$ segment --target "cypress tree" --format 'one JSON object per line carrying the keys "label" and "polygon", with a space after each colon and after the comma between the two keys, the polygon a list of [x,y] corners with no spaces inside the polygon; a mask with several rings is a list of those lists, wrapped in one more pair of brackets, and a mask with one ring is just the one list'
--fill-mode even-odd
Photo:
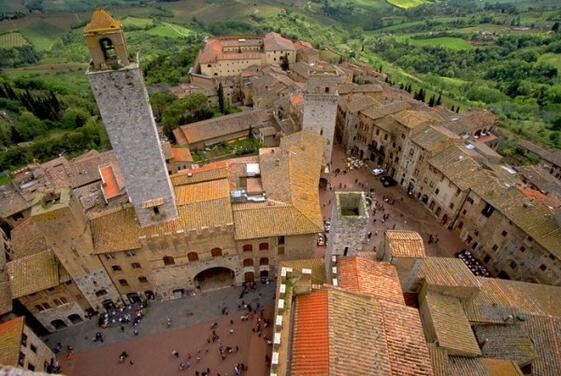
{"label": "cypress tree", "polygon": [[428,103],[429,107],[434,107],[435,103],[435,99],[434,96],[435,95],[431,96]]}
{"label": "cypress tree", "polygon": [[218,98],[219,108],[221,113],[224,113],[225,109],[224,94],[223,86],[222,83],[219,83],[218,90]]}
{"label": "cypress tree", "polygon": [[440,106],[442,103],[442,97],[440,93],[437,99],[435,104],[436,106]]}

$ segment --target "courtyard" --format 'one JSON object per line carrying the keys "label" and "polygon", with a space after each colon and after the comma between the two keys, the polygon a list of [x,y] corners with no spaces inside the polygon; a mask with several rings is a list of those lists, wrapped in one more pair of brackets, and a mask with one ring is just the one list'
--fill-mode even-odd
{"label": "courtyard", "polygon": [[[457,234],[440,225],[425,207],[417,200],[408,196],[406,192],[398,186],[384,187],[380,179],[371,173],[372,169],[378,167],[371,162],[367,162],[366,166],[362,168],[347,169],[347,161],[344,148],[341,144],[334,144],[331,170],[335,172],[336,168],[348,170],[346,174],[333,174],[331,178],[331,190],[320,188],[320,198],[322,214],[325,219],[331,219],[334,191],[368,191],[373,188],[372,199],[378,201],[384,206],[384,210],[378,210],[375,216],[371,216],[368,231],[373,233],[363,251],[371,251],[383,247],[384,241],[384,231],[393,229],[400,230],[409,230],[419,232],[424,240],[428,255],[444,257],[454,257],[457,252],[466,247]],[[316,251],[316,257],[323,257],[325,246],[317,246]],[[431,235],[438,238],[438,242],[429,244],[429,239]],[[390,215],[385,221],[381,220],[384,214]],[[384,202],[385,197],[389,202]]]}
{"label": "courtyard", "polygon": [[[70,376],[111,375],[195,375],[210,369],[212,375],[235,375],[234,368],[237,363],[249,366],[244,375],[262,376],[269,373],[266,357],[270,357],[271,348],[266,339],[272,339],[272,325],[263,326],[264,319],[272,321],[274,300],[274,283],[265,284],[257,283],[255,290],[251,290],[240,298],[242,287],[229,287],[201,292],[196,295],[170,301],[152,303],[147,307],[145,316],[135,328],[129,323],[123,325],[124,331],[118,324],[109,328],[101,329],[97,324],[97,317],[82,324],[56,332],[44,339],[52,349],[60,342],[63,349],[57,356],[64,374]],[[247,320],[240,319],[247,313],[242,304],[250,305],[255,314]],[[255,332],[260,316],[263,308],[260,334]],[[97,332],[103,333],[103,342],[93,340]],[[73,346],[73,354],[67,359],[66,346]],[[119,362],[119,355],[124,352],[129,355],[123,362]],[[224,360],[219,350],[221,345],[224,350]],[[189,368],[180,370],[181,362]],[[213,331],[218,338],[212,341]],[[173,351],[178,351],[178,356],[173,355]],[[171,321],[168,328],[168,317]],[[133,334],[136,328],[138,335]]]}

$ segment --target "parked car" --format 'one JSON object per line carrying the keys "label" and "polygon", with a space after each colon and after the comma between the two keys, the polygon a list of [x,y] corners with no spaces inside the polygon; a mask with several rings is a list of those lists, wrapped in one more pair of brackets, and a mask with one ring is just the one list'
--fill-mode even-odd
{"label": "parked car", "polygon": [[397,185],[397,183],[392,177],[385,175],[380,178],[381,182],[383,183],[384,187],[389,187]]}
{"label": "parked car", "polygon": [[375,168],[371,170],[371,172],[374,176],[378,176],[384,173],[384,169],[379,168]]}

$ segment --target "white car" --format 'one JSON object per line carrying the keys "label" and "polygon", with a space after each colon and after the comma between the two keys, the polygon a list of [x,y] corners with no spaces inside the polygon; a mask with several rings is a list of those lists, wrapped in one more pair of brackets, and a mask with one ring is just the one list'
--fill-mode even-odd
{"label": "white car", "polygon": [[375,176],[378,176],[384,173],[384,169],[378,168],[374,168],[376,169],[372,169],[371,173]]}

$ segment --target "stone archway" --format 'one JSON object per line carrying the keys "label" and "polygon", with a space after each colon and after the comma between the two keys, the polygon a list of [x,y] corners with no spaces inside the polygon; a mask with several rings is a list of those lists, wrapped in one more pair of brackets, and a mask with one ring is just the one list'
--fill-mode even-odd
{"label": "stone archway", "polygon": [[198,273],[193,279],[195,287],[202,290],[220,288],[232,286],[235,282],[235,275],[234,271],[226,267],[211,267],[213,268],[206,269]]}

